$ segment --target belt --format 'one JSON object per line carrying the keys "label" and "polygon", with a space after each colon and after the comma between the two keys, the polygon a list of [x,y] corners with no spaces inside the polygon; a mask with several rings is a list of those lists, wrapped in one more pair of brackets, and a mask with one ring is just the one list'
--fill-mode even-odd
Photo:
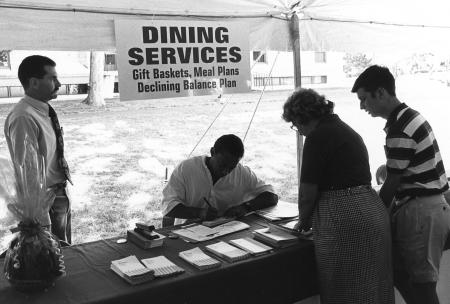
{"label": "belt", "polygon": [[401,208],[402,207],[406,206],[412,199],[417,198],[415,197],[407,196],[399,200],[394,200],[394,203],[391,210],[391,214],[394,214],[398,212]]}
{"label": "belt", "polygon": [[63,181],[65,182],[55,184],[51,186],[51,188],[58,189],[65,189],[67,185],[67,181]]}
{"label": "belt", "polygon": [[50,187],[51,188],[53,189],[55,194],[58,196],[66,195],[66,194],[65,190],[67,185],[67,181],[63,181],[65,182],[55,184]]}
{"label": "belt", "polygon": [[438,194],[420,195],[406,196],[400,199],[396,199],[394,202],[394,207],[393,205],[392,213],[394,213],[398,211],[401,208],[405,206],[410,202],[415,199],[421,197],[426,197],[438,195],[443,195],[443,193],[436,193]]}
{"label": "belt", "polygon": [[369,185],[360,185],[358,186],[351,187],[340,189],[330,190],[320,191],[320,193],[321,197],[334,196],[344,196],[363,193],[370,190],[373,188]]}
{"label": "belt", "polygon": [[354,189],[371,187],[371,185],[367,184],[359,184],[361,185],[356,185],[348,187],[330,186],[332,187],[322,189],[318,191],[324,191],[322,192],[328,191],[332,191],[345,190]]}

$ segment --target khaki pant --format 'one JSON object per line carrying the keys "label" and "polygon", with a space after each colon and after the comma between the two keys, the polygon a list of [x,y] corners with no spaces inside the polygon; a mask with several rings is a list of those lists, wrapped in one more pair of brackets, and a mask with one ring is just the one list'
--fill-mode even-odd
{"label": "khaki pant", "polygon": [[56,187],[55,190],[56,197],[52,206],[50,209],[49,213],[51,221],[51,232],[57,236],[61,240],[71,245],[71,213],[70,200],[65,186],[60,187]]}
{"label": "khaki pant", "polygon": [[395,211],[392,218],[394,267],[398,271],[403,271],[407,273],[411,281],[416,283],[437,282],[439,277],[439,268],[443,250],[447,239],[450,233],[450,207],[442,195],[432,195],[434,196],[418,197],[413,198]]}

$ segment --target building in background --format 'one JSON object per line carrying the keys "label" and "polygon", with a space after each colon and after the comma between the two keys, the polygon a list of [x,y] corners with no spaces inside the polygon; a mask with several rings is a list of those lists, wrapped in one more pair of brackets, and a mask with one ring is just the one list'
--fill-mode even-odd
{"label": "building in background", "polygon": [[[18,67],[23,59],[28,56],[36,54],[49,57],[55,61],[57,65],[57,71],[59,80],[62,85],[59,91],[60,95],[86,94],[88,90],[89,76],[90,52],[46,51],[38,51],[0,50],[0,98],[19,97],[23,95],[23,89],[17,76]],[[105,81],[104,86],[105,92],[104,96],[108,98],[113,97],[113,92],[118,92],[117,87],[114,83],[117,83],[117,68],[114,54],[105,53]]]}
{"label": "building in background", "polygon": [[[267,89],[271,90],[284,89],[292,89],[294,85],[294,69],[292,52],[265,51],[261,50],[254,50],[251,52],[252,66],[251,72],[252,76],[252,89],[262,89],[265,85]],[[343,87],[346,83],[346,77],[343,71],[344,59],[343,61],[344,53],[338,52],[324,52],[302,51],[300,55],[301,61],[301,76],[302,86],[314,88],[327,87]]]}
{"label": "building in background", "polygon": [[[86,94],[88,89],[90,56],[90,52],[44,51],[36,51],[0,50],[0,98],[18,97],[23,95],[23,90],[17,76],[18,66],[24,57],[34,54],[38,54],[50,57],[57,63],[58,76],[62,86],[59,92],[60,95]],[[260,50],[254,50],[250,52],[251,63],[252,90],[262,90],[265,85],[267,90],[275,90],[292,89],[294,85],[294,72],[292,52],[283,52]],[[301,53],[302,75],[302,85],[306,87],[337,87],[345,85],[345,74],[343,70],[343,53],[333,52],[318,52],[306,51]],[[115,53],[105,53],[104,80],[104,96],[108,98],[115,97],[114,93],[118,93],[118,77],[116,57]]]}

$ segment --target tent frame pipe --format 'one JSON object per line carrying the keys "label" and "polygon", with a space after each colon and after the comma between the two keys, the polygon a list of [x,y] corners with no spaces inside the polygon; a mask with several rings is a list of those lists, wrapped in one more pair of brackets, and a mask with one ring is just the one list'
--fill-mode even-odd
{"label": "tent frame pipe", "polygon": [[[293,55],[294,71],[294,77],[295,89],[301,88],[301,72],[300,49],[300,39],[299,22],[299,18],[295,12],[292,16],[290,23],[290,32]],[[303,136],[298,132],[296,132],[297,154],[297,171],[298,189],[300,189],[301,168],[302,164],[303,144]]]}

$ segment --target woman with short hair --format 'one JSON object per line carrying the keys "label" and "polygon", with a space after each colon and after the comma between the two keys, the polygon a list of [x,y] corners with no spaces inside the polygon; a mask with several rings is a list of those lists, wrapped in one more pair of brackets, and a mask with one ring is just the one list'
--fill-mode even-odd
{"label": "woman with short hair", "polygon": [[392,273],[390,225],[387,211],[383,203],[371,186],[371,177],[367,149],[360,135],[333,113],[334,103],[311,89],[298,89],[288,98],[283,109],[283,120],[292,123],[292,128],[306,137],[303,150],[299,197],[299,221],[294,229],[306,231],[312,227],[319,278],[321,303],[375,304],[394,303],[394,297]]}

